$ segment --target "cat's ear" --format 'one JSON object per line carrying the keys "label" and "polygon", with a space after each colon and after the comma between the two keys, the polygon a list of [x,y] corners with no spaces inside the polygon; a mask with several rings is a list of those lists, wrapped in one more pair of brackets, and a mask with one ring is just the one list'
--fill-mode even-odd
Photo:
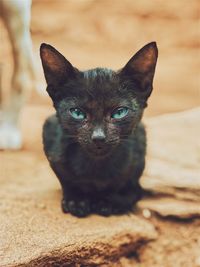
{"label": "cat's ear", "polygon": [[137,92],[140,93],[145,96],[144,97],[148,98],[150,96],[152,89],[153,78],[154,76],[157,59],[158,55],[158,51],[157,47],[156,42],[152,42],[146,45],[141,49],[132,57],[121,71],[120,73],[126,77],[126,78],[131,79],[135,81],[139,88],[136,89],[140,90]]}
{"label": "cat's ear", "polygon": [[75,69],[69,61],[60,53],[53,47],[50,45],[43,43],[42,43],[40,47],[40,55],[43,67],[45,78],[48,85],[53,86],[61,84],[68,80],[69,78],[73,78],[75,75]]}

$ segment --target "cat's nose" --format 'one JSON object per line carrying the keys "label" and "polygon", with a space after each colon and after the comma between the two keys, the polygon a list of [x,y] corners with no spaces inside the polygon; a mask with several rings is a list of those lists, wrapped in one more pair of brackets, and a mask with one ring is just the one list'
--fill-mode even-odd
{"label": "cat's nose", "polygon": [[97,145],[100,145],[105,142],[106,137],[103,129],[101,128],[98,128],[94,129],[94,130],[91,137],[92,141]]}

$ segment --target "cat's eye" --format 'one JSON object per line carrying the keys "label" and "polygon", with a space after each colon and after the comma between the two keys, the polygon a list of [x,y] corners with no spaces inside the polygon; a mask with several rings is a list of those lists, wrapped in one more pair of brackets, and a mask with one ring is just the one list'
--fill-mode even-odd
{"label": "cat's eye", "polygon": [[120,107],[116,109],[115,109],[113,113],[111,114],[111,118],[117,119],[121,119],[125,117],[128,113],[128,108],[126,107]]}
{"label": "cat's eye", "polygon": [[80,120],[84,120],[86,118],[86,114],[78,108],[71,108],[70,110],[71,116],[75,119]]}

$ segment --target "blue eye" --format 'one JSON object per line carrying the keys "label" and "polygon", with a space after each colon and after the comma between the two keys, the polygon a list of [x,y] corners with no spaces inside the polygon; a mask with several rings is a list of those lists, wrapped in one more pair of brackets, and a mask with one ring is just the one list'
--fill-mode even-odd
{"label": "blue eye", "polygon": [[84,120],[86,118],[86,114],[83,112],[78,108],[71,108],[70,111],[71,114],[73,118],[74,118],[78,120]]}
{"label": "blue eye", "polygon": [[115,109],[113,113],[111,114],[111,118],[117,119],[121,119],[125,117],[128,113],[128,108],[126,107],[120,107],[116,109]]}

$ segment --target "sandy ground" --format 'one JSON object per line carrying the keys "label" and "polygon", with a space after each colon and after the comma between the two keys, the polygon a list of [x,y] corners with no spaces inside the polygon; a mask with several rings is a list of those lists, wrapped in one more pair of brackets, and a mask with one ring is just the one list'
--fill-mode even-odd
{"label": "sandy ground", "polygon": [[[156,40],[159,48],[159,58],[154,85],[154,91],[149,102],[149,106],[145,114],[147,116],[152,116],[163,113],[185,110],[200,105],[200,80],[198,73],[200,66],[200,57],[199,42],[200,38],[199,11],[200,5],[198,0],[154,1],[143,0],[137,1],[101,0],[97,1],[81,0],[72,1],[64,0],[33,0],[31,29],[33,40],[35,57],[38,65],[38,76],[45,91],[45,85],[38,53],[40,43],[44,42],[52,44],[60,51],[77,67],[81,69],[86,69],[98,66],[104,66],[116,69],[121,68],[135,52],[148,42]],[[164,221],[157,218],[153,220],[161,235],[158,241],[147,247],[141,259],[143,265],[131,259],[124,259],[124,266],[133,266],[133,262],[138,266],[164,266],[187,267],[200,266],[200,260],[197,252],[200,245],[196,243],[195,236],[200,234],[199,229],[199,221],[185,222]],[[22,124],[26,136],[23,150],[14,154],[3,154],[9,161],[16,157],[26,158],[26,152],[44,160],[40,138],[42,123],[46,116],[52,112],[51,103],[44,92],[44,96],[39,96],[33,91],[28,105],[23,111]],[[3,65],[3,89],[6,95],[9,84],[9,79],[12,68],[10,50],[6,32],[0,23],[1,33],[0,51],[4,57],[0,60]],[[29,130],[23,122],[25,120],[32,123]],[[12,169],[12,164],[10,169],[6,170],[15,174],[18,169]],[[194,261],[190,266],[190,255]],[[157,256],[157,265],[153,260]],[[38,113],[33,113],[38,106]],[[25,115],[29,113],[29,118]]]}

